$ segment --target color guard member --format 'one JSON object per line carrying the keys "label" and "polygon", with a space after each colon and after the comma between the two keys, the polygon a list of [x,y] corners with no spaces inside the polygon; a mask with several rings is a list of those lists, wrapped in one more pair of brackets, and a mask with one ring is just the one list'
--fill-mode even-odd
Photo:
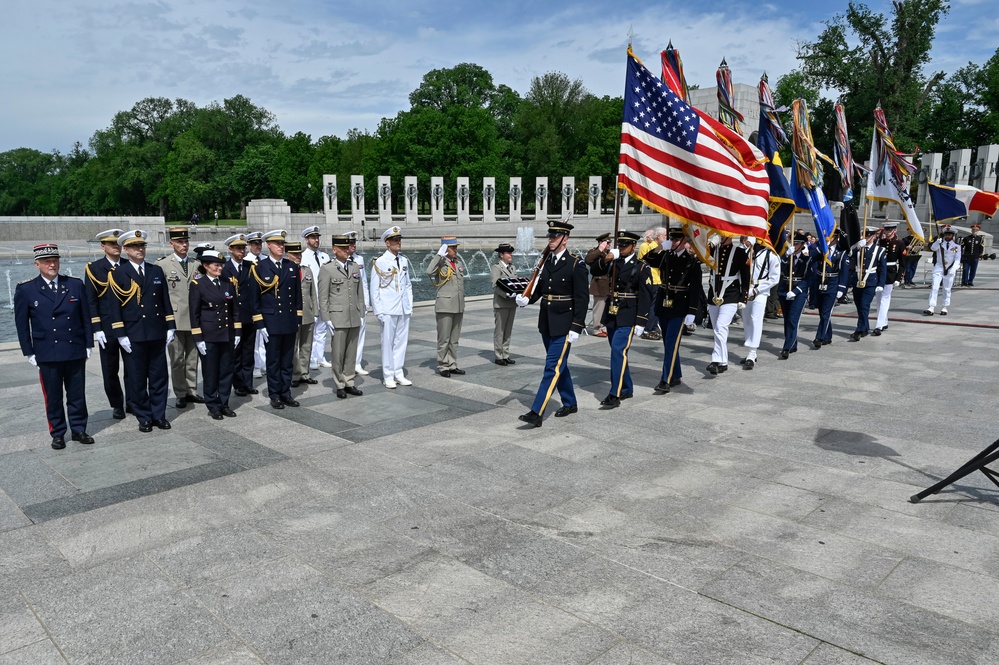
{"label": "color guard member", "polygon": [[871,336],[880,336],[888,326],[888,315],[891,303],[892,294],[895,287],[900,286],[904,268],[904,260],[906,253],[906,244],[897,237],[898,222],[885,222],[883,226],[879,244],[885,250],[886,268],[885,282],[878,302],[877,319],[875,327],[871,332]]}
{"label": "color guard member", "polygon": [[734,244],[731,237],[725,237],[719,243],[717,236],[713,236],[715,246],[713,251],[716,267],[709,275],[708,309],[714,332],[714,345],[712,353],[712,361],[707,368],[708,372],[717,375],[728,370],[728,352],[727,345],[730,325],[738,310],[739,303],[747,301],[751,277],[751,261],[748,253],[744,247]]}
{"label": "color guard member", "polygon": [[813,344],[815,350],[832,343],[832,333],[831,316],[836,302],[846,294],[850,270],[848,245],[838,227],[834,232],[829,244],[827,257],[817,250],[809,258],[809,281],[816,285],[819,322]]}
{"label": "color guard member", "polygon": [[780,280],[776,286],[784,320],[784,341],[779,357],[787,360],[790,354],[798,351],[797,342],[800,319],[809,290],[808,267],[809,258],[806,249],[808,235],[799,229],[793,235],[793,246],[788,248],[788,254],[782,258]]}
{"label": "color guard member", "polygon": [[744,370],[752,370],[757,362],[757,353],[761,341],[763,323],[770,291],[779,282],[781,265],[780,257],[770,248],[750,237],[743,237],[742,244],[750,252],[752,261],[751,284],[745,309],[743,313],[745,345],[749,350],[747,356],[741,363]]}
{"label": "color guard member", "polygon": [[878,230],[872,227],[867,227],[865,233],[867,239],[856,244],[851,256],[850,284],[853,288],[853,296],[858,316],[857,328],[850,336],[850,341],[857,342],[870,333],[869,316],[871,303],[876,295],[882,292],[887,269],[884,249],[878,243]]}
{"label": "color guard member", "polygon": [[969,227],[971,232],[970,235],[964,237],[961,242],[962,248],[962,286],[973,287],[979,261],[984,253],[984,239],[979,233],[981,226],[978,224],[973,224]]}

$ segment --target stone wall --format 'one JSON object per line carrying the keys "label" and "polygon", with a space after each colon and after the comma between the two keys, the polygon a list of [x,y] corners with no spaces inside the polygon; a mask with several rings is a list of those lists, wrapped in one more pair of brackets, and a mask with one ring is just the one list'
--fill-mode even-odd
{"label": "stone wall", "polygon": [[110,228],[119,228],[126,230],[143,229],[151,233],[161,232],[165,225],[164,217],[73,217],[69,216],[61,217],[26,216],[24,217],[0,217],[0,243],[24,242],[63,241],[68,240],[85,241],[95,237],[99,233]]}

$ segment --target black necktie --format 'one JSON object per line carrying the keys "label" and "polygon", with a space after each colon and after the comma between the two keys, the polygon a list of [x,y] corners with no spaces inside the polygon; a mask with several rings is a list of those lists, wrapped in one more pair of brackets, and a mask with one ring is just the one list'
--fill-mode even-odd
{"label": "black necktie", "polygon": [[276,264],[277,271],[279,272],[281,271],[282,265],[281,261],[277,261]]}
{"label": "black necktie", "polygon": [[212,281],[213,285],[217,288],[221,287],[220,286],[220,283],[218,279],[217,278],[213,278]]}
{"label": "black necktie", "polygon": [[54,292],[58,291],[57,290],[56,282],[54,279],[53,281],[49,283],[50,289]]}
{"label": "black necktie", "polygon": [[138,268],[138,272],[140,277],[140,279],[144,279],[144,270],[142,265],[140,264]]}

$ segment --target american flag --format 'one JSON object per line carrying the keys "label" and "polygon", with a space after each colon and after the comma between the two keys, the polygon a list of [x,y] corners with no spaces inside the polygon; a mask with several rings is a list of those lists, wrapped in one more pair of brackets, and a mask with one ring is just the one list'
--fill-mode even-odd
{"label": "american flag", "polygon": [[624,114],[622,128],[619,185],[651,207],[680,221],[703,225],[726,235],[744,235],[766,240],[769,203],[769,180],[764,166],[765,157],[742,137],[686,103],[668,86],[650,72],[629,49]]}

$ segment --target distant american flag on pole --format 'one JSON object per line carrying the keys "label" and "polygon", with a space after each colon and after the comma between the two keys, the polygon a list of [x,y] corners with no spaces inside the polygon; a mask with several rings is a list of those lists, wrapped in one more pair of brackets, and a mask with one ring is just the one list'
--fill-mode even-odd
{"label": "distant american flag on pole", "polygon": [[769,203],[769,180],[764,166],[766,157],[742,137],[686,103],[668,86],[650,72],[629,49],[624,114],[622,128],[619,185],[651,207],[680,221],[703,225],[726,235],[744,235],[766,240]]}

